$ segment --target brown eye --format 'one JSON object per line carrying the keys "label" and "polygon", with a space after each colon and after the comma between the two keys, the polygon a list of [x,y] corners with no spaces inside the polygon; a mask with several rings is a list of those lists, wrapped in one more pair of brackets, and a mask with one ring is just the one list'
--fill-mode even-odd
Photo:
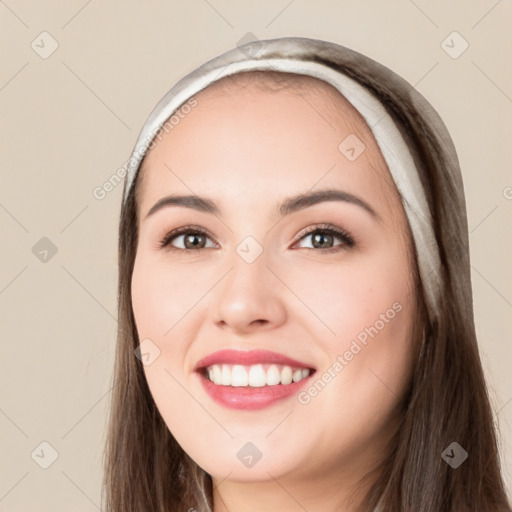
{"label": "brown eye", "polygon": [[[303,247],[309,249],[330,250],[340,248],[351,247],[356,244],[350,234],[339,228],[332,226],[323,227],[321,226],[316,226],[301,235],[300,240],[310,238],[312,247]],[[337,238],[341,243],[334,245]]]}
{"label": "brown eye", "polygon": [[[175,230],[169,233],[158,243],[161,248],[167,247],[173,250],[193,250],[206,248],[207,240],[211,238],[207,233],[196,228],[188,227]],[[180,240],[180,247],[176,247],[172,242]],[[214,247],[214,244],[209,247]]]}

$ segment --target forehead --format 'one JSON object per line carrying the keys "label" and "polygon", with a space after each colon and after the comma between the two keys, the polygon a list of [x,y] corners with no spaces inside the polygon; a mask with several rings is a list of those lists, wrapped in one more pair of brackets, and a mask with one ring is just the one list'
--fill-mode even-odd
{"label": "forehead", "polygon": [[262,195],[268,199],[309,190],[317,183],[323,186],[338,186],[347,191],[367,195],[376,201],[386,198],[398,198],[391,176],[371,130],[357,110],[340,93],[327,83],[312,77],[279,73],[264,75],[252,72],[224,78],[196,94],[197,105],[166,131],[145,157],[142,167],[143,183],[139,195],[142,214],[166,193],[216,193],[220,200],[235,201],[243,193],[246,201],[258,203]]}
{"label": "forehead", "polygon": [[[230,75],[213,83],[198,93],[195,97],[207,109],[214,101],[219,108],[226,107],[226,103],[237,104],[237,100],[242,103],[256,103],[260,106],[266,105],[276,109],[276,104],[280,104],[283,108],[278,110],[271,120],[275,120],[277,113],[284,117],[294,117],[292,111],[286,112],[287,108],[296,108],[299,102],[302,108],[297,113],[301,115],[305,121],[310,122],[312,115],[326,129],[336,130],[340,128],[339,124],[345,124],[374,142],[373,134],[362,116],[342,94],[334,87],[328,83],[312,76],[290,73],[267,71],[252,71]],[[308,115],[304,115],[306,110],[309,110]],[[220,100],[225,99],[224,105]]]}

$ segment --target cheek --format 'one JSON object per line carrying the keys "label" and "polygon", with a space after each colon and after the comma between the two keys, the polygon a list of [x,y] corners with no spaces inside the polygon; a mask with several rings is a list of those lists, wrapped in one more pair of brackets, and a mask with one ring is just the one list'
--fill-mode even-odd
{"label": "cheek", "polygon": [[197,305],[203,295],[212,285],[212,280],[208,273],[203,272],[199,269],[185,272],[172,264],[163,260],[147,257],[142,253],[136,257],[131,283],[132,305],[138,332],[140,337],[152,337],[159,339],[170,338],[182,319]]}
{"label": "cheek", "polygon": [[337,356],[349,351],[347,356],[351,370],[343,373],[350,373],[358,380],[372,375],[371,370],[382,370],[385,379],[392,381],[393,386],[399,386],[411,351],[411,329],[414,315],[412,281],[405,256],[397,251],[380,252],[378,258],[355,255],[353,259],[331,266],[318,265],[314,268],[305,268],[300,272],[289,271],[289,275],[284,280],[291,283],[294,291],[308,307],[303,315],[304,326],[313,333],[318,332],[313,338],[327,356],[328,364],[336,362]]}
{"label": "cheek", "polygon": [[[381,259],[381,264],[360,260],[360,264],[350,266],[350,272],[342,268],[317,275],[316,286],[308,285],[306,279],[295,284],[303,294],[308,290],[307,304],[331,330],[321,326],[315,339],[325,355],[325,362],[313,381],[299,399],[313,417],[319,417],[329,409],[332,423],[326,427],[325,439],[334,439],[342,425],[345,432],[340,443],[351,442],[353,447],[363,444],[382,430],[396,411],[397,403],[403,395],[410,380],[412,348],[411,332],[414,315],[413,297],[410,286],[410,275],[405,264],[398,258]],[[308,325],[318,324],[318,320],[310,319]],[[329,450],[327,445],[321,449]]]}
{"label": "cheek", "polygon": [[[195,431],[198,422],[185,421],[183,416],[175,411],[187,411],[187,418],[203,418],[204,411],[185,389],[186,385],[185,374],[187,351],[194,333],[188,330],[193,322],[194,307],[204,293],[200,291],[183,271],[178,272],[165,262],[157,262],[142,252],[137,255],[134,267],[131,286],[133,312],[140,341],[146,340],[146,346],[153,357],[150,364],[143,365],[144,373],[155,404],[165,422],[174,435],[188,446],[192,446],[200,433]],[[211,286],[207,276],[201,276],[206,290]]]}
{"label": "cheek", "polygon": [[363,257],[356,255],[351,259],[329,265],[314,263],[304,264],[299,273],[295,267],[289,269],[282,279],[290,285],[296,295],[305,305],[303,317],[304,322],[310,329],[316,324],[319,339],[331,340],[326,347],[343,348],[343,343],[358,336],[364,341],[366,329],[377,324],[377,329],[390,333],[406,322],[411,313],[411,300],[414,295],[411,291],[411,278],[405,261],[400,254],[392,254],[380,253],[378,262],[375,257]]}
{"label": "cheek", "polygon": [[143,367],[152,396],[163,417],[169,420],[174,428],[179,428],[183,421],[173,413],[173,406],[183,410],[190,406],[190,395],[183,389],[190,366],[195,362],[190,359],[189,350],[197,336],[197,332],[204,317],[198,318],[205,313],[204,305],[208,299],[207,292],[213,288],[218,279],[218,273],[209,268],[191,263],[185,270],[183,265],[176,265],[162,257],[149,254],[142,250],[137,256],[134,266],[131,285],[132,305],[137,332],[141,342],[145,342],[149,350],[156,355],[150,364]]}
{"label": "cheek", "polygon": [[[183,274],[172,270],[168,265],[159,264],[152,258],[148,258],[142,253],[137,255],[132,276],[131,288],[133,313],[142,353],[150,353],[151,362],[143,366],[147,381],[156,404],[158,408],[164,407],[168,397],[172,396],[174,400],[179,400],[182,390],[178,383],[183,381],[183,377],[188,346],[192,334],[183,327],[189,325],[189,318],[192,318],[194,306],[198,301],[197,293]],[[164,418],[166,413],[162,412]]]}

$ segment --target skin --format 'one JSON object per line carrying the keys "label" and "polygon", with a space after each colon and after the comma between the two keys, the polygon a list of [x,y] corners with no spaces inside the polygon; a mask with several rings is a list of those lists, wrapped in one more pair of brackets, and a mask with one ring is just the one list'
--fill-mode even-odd
{"label": "skin", "polygon": [[[415,316],[411,266],[411,240],[403,207],[373,135],[357,111],[329,85],[309,77],[301,77],[302,93],[290,89],[268,92],[249,83],[226,92],[218,82],[197,94],[198,105],[153,147],[145,158],[139,200],[139,238],[132,280],[133,309],[140,340],[148,338],[161,349],[160,356],[144,369],[153,398],[168,428],[191,458],[212,476],[214,484],[214,512],[266,510],[295,511],[301,507],[311,511],[352,510],[379,472],[356,488],[357,482],[388,454],[388,442],[397,427],[399,403],[409,384],[413,359],[412,327]],[[402,308],[307,405],[293,397],[258,411],[229,410],[210,400],[193,369],[198,360],[219,349],[269,349],[312,364],[320,377],[351,345],[356,336],[375,322],[397,302]],[[356,204],[326,201],[281,218],[275,207],[286,197],[322,188],[334,188],[354,194],[368,203],[379,216],[378,220]],[[173,194],[195,194],[213,199],[223,214],[218,216],[181,207],[165,208],[146,218],[149,209],[162,197]],[[356,242],[352,248],[333,238],[330,251],[314,246],[311,234],[299,239],[300,232],[321,222],[348,230]],[[184,236],[173,239],[174,251],[157,246],[169,231],[191,224],[211,232],[203,250],[184,249]],[[236,253],[237,245],[249,234],[257,240],[264,252],[250,265]],[[355,161],[349,161],[337,146],[352,133],[367,147]],[[249,441],[262,452],[262,457],[251,469],[242,464],[236,454]]]}

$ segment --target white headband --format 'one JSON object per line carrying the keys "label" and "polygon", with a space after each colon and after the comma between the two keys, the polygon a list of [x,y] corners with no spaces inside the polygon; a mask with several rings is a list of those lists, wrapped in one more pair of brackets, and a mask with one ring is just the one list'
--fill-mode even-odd
{"label": "white headband", "polygon": [[[123,203],[127,198],[143,158],[155,136],[169,118],[192,96],[221,78],[241,72],[255,70],[265,70],[306,75],[320,79],[334,86],[360,113],[370,127],[390,171],[396,186],[401,195],[412,233],[417,253],[418,264],[428,309],[435,317],[439,312],[441,282],[439,253],[428,205],[418,172],[409,148],[392,118],[376,96],[353,79],[323,62],[318,56],[328,54],[332,61],[362,61],[371,64],[369,72],[377,67],[391,73],[387,68],[354,51],[334,43],[298,37],[285,37],[277,39],[252,42],[231,50],[207,62],[189,74],[172,87],[156,106],[149,116],[140,133],[129,162],[124,189]],[[393,73],[393,80],[400,80],[409,87],[405,81]],[[428,108],[433,108],[421,97]]]}

